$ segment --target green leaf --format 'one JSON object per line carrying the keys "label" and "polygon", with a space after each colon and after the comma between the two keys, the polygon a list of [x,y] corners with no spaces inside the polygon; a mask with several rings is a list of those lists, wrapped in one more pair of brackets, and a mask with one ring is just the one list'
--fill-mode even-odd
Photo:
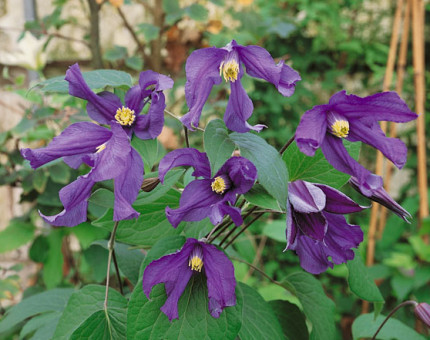
{"label": "green leaf", "polygon": [[190,222],[186,222],[185,225],[184,232],[186,237],[189,238],[194,238],[198,239],[202,238],[210,232],[214,227],[211,223],[209,219],[210,218],[206,218],[200,221]]}
{"label": "green leaf", "polygon": [[140,57],[136,56],[132,56],[125,59],[125,65],[130,68],[134,70],[139,71],[143,69],[143,61]]}
{"label": "green leaf", "polygon": [[332,340],[336,338],[335,322],[334,319],[335,306],[332,300],[327,297],[320,282],[310,274],[302,272],[298,272],[290,275],[283,281],[281,283],[289,290],[293,292],[298,298],[303,307],[304,313],[312,324],[312,331],[310,337],[311,340]]}
{"label": "green leaf", "polygon": [[17,248],[25,244],[33,239],[35,227],[33,224],[21,221],[18,219],[12,219],[6,229],[0,232],[0,254]]}
{"label": "green leaf", "polygon": [[141,156],[144,164],[145,172],[151,172],[153,167],[164,155],[165,151],[160,142],[156,139],[152,139],[144,140],[134,137],[131,144]]}
{"label": "green leaf", "polygon": [[240,149],[242,156],[250,160],[256,167],[258,171],[258,181],[278,202],[281,207],[286,207],[287,195],[288,173],[287,169],[278,152],[263,139],[256,135],[249,133],[231,133],[230,137]]}
{"label": "green leaf", "polygon": [[160,28],[148,23],[142,23],[136,26],[138,27],[137,33],[142,33],[144,36],[146,42],[149,42],[157,38],[160,30]]}
{"label": "green leaf", "polygon": [[[54,335],[53,340],[68,339],[80,339],[84,338],[91,339],[104,339],[103,334],[112,334],[112,339],[125,339],[125,334],[127,301],[120,293],[113,289],[109,289],[108,309],[107,316],[104,312],[105,286],[89,285],[82,288],[82,289],[72,294],[60,319]],[[100,317],[100,311],[103,312],[103,318]]]}
{"label": "green leaf", "polygon": [[212,172],[212,176],[216,175],[215,174],[226,161],[231,157],[233,152],[235,148],[235,143],[229,138],[228,131],[223,120],[220,119],[210,120],[205,129],[204,136],[204,145],[205,151],[209,159],[211,166]]}
{"label": "green leaf", "polygon": [[287,339],[294,340],[309,340],[309,335],[304,315],[296,305],[284,300],[272,300],[274,301],[269,301],[269,303],[278,319],[278,320]]}
{"label": "green leaf", "polygon": [[375,315],[379,314],[385,301],[374,281],[369,275],[368,268],[364,264],[360,254],[358,251],[355,251],[355,256],[353,260],[347,262],[348,273],[348,283],[351,290],[355,294],[362,299],[368,301],[375,303]]}
{"label": "green leaf", "polygon": [[87,249],[94,241],[107,238],[110,233],[104,229],[95,227],[88,222],[84,222],[72,228],[71,231],[78,239],[82,249]]}
{"label": "green leaf", "polygon": [[[102,69],[93,71],[83,72],[83,77],[87,84],[91,89],[99,89],[104,88],[107,86],[117,87],[122,86],[126,86],[131,87],[133,83],[131,76],[127,73],[122,71],[112,70],[106,70]],[[64,76],[58,76],[60,77],[55,77],[42,82],[35,86],[40,87],[42,92],[51,92],[68,94],[68,82],[64,80]]]}
{"label": "green leaf", "polygon": [[208,10],[203,6],[199,4],[192,4],[192,5],[184,9],[185,13],[185,14],[189,15],[191,19],[198,21],[203,21],[207,20],[208,14]]}
{"label": "green leaf", "polygon": [[68,184],[70,179],[70,168],[64,163],[57,163],[57,164],[50,166],[49,169],[50,176],[53,182],[63,184]]}
{"label": "green leaf", "polygon": [[[155,242],[164,237],[178,234],[182,231],[182,227],[173,228],[165,216],[165,207],[169,206],[174,209],[178,207],[179,203],[180,193],[171,189],[160,198],[154,202],[145,205],[133,206],[140,214],[139,219],[126,220],[120,221],[116,236],[116,238],[119,242],[146,247],[152,246]],[[113,227],[113,210],[109,209],[102,217],[93,222],[93,225],[104,228],[111,231]]]}
{"label": "green leaf", "polygon": [[0,322],[0,334],[4,333],[11,329],[26,319],[35,315],[47,313],[56,312],[58,317],[61,314],[65,307],[69,298],[74,290],[70,288],[61,288],[59,289],[53,289],[24,299],[19,303],[8,310]]}
{"label": "green leaf", "polygon": [[92,193],[88,201],[98,206],[105,208],[113,208],[114,204],[114,198],[115,200],[114,194],[113,192],[109,190],[104,188],[99,188],[101,189],[97,189],[94,193]]}
{"label": "green leaf", "polygon": [[59,320],[62,314],[58,312],[51,312],[49,313],[45,313],[36,316],[29,320],[23,327],[20,333],[20,338],[24,338],[34,332],[31,338],[33,340],[40,340],[51,339],[54,333]]}
{"label": "green leaf", "polygon": [[48,234],[47,239],[49,246],[47,256],[44,262],[43,275],[43,279],[48,289],[52,289],[61,283],[63,275],[63,269],[62,271],[64,261],[63,254],[61,250],[62,246],[62,241],[64,233],[62,229],[53,229],[49,235]]}
{"label": "green leaf", "polygon": [[166,302],[165,286],[161,284],[154,287],[151,294],[151,300],[148,300],[142,290],[141,284],[137,285],[130,299],[127,317],[127,338],[132,339],[185,339],[189,340],[216,339],[235,339],[241,326],[240,316],[241,314],[241,302],[239,296],[236,306],[225,308],[219,318],[214,318],[209,314],[208,305],[208,294],[205,276],[201,273],[200,275],[193,275],[178,302],[178,309],[179,319],[169,321],[166,315],[160,311],[160,307]]}
{"label": "green leaf", "polygon": [[108,60],[106,61],[114,62],[120,60],[125,59],[127,55],[127,50],[126,48],[122,46],[114,45],[114,47],[110,49],[106,50],[106,51],[103,55],[103,59]]}
{"label": "green leaf", "polygon": [[[413,329],[407,326],[398,320],[393,318],[390,318],[378,334],[377,339],[384,340],[425,340],[426,338],[418,333]],[[353,339],[370,338],[374,335],[378,328],[385,318],[383,315],[379,315],[375,321],[374,314],[363,314],[356,318],[352,326],[352,331]]]}
{"label": "green leaf", "polygon": [[244,194],[245,199],[254,205],[267,209],[269,209],[280,212],[285,212],[286,207],[280,207],[276,199],[275,199],[265,190],[263,186],[259,184],[255,184],[251,189],[251,190]]}
{"label": "green leaf", "polygon": [[242,325],[238,335],[241,340],[256,339],[285,339],[282,329],[279,322],[270,305],[262,298],[258,292],[243,283],[239,282],[237,291],[240,291],[243,300],[242,313]]}
{"label": "green leaf", "polygon": [[37,192],[41,193],[45,190],[49,175],[48,174],[44,169],[38,169],[34,172],[33,179],[33,185]]}
{"label": "green leaf", "polygon": [[32,261],[42,263],[46,261],[48,253],[49,247],[49,243],[46,237],[42,235],[38,235],[33,242],[32,246],[30,247],[29,254],[30,258]]}
{"label": "green leaf", "polygon": [[[320,149],[318,149],[313,157],[305,156],[298,148],[294,141],[285,152],[282,157],[288,168],[290,177],[290,181],[301,180],[312,182],[325,184],[338,189],[346,183],[350,177],[348,174],[341,173],[335,169],[328,163]],[[351,143],[347,141],[344,141],[345,146],[352,157],[358,159],[361,143]]]}
{"label": "green leaf", "polygon": [[262,234],[267,236],[277,241],[284,243],[286,243],[286,223],[285,219],[283,220],[274,220],[269,222],[265,225],[263,229]]}

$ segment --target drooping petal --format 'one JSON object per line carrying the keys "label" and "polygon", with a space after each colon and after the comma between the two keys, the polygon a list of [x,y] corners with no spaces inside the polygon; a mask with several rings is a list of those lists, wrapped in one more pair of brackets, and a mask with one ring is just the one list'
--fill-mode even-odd
{"label": "drooping petal", "polygon": [[323,250],[321,242],[312,239],[301,234],[297,236],[297,243],[294,250],[295,250],[300,260],[300,266],[304,269],[310,273],[315,274],[319,274],[325,271],[328,267],[333,268],[333,264],[329,261],[328,262],[327,256]]}
{"label": "drooping petal", "polygon": [[192,166],[195,170],[192,175],[196,177],[201,176],[205,178],[211,178],[211,172],[209,160],[206,153],[200,153],[197,149],[191,148],[180,149],[174,150],[169,153],[160,161],[159,168],[159,180],[163,183],[165,176],[169,170],[175,167],[182,166]]}
{"label": "drooping petal", "polygon": [[170,207],[166,207],[166,217],[175,229],[181,221],[199,221],[207,217],[210,217],[216,221],[219,216],[219,209],[215,206],[223,202],[223,197],[211,190],[211,180],[205,179],[200,180],[195,180],[189,183],[185,188],[181,196],[179,209],[171,209]]}
{"label": "drooping petal", "polygon": [[298,72],[293,69],[282,61],[280,61],[277,65],[277,67],[281,68],[281,74],[279,82],[277,86],[278,91],[284,96],[289,97],[293,95],[295,91],[296,82],[301,80],[301,78]]}
{"label": "drooping petal", "polygon": [[335,214],[345,214],[362,211],[368,207],[361,206],[356,203],[350,198],[343,193],[333,188],[326,185],[314,183],[316,184],[313,184],[323,191],[326,197],[326,201],[324,211]]}
{"label": "drooping petal", "polygon": [[73,182],[61,189],[59,193],[60,199],[64,207],[64,210],[58,214],[53,216],[45,216],[39,211],[40,216],[48,223],[55,226],[62,226],[73,227],[87,220],[87,213],[88,199],[91,194],[91,190],[95,182],[90,179],[88,173],[87,175],[79,177]]}
{"label": "drooping petal", "polygon": [[382,187],[382,178],[372,173],[361,165],[349,155],[340,138],[335,137],[327,134],[321,147],[324,155],[329,163],[335,168],[340,171],[348,174],[357,178],[358,186],[365,196],[371,196],[374,191]]}
{"label": "drooping petal", "polygon": [[170,321],[174,319],[178,318],[178,314],[177,303],[185,288],[192,274],[192,271],[188,265],[188,260],[197,240],[188,238],[182,249],[176,253],[164,256],[158,260],[151,262],[144,271],[142,284],[144,292],[148,299],[150,298],[150,293],[154,285],[161,283],[165,283],[166,291],[168,297],[165,303],[161,309],[168,317]]}
{"label": "drooping petal", "polygon": [[231,206],[226,202],[224,203],[226,204],[219,204],[222,216],[229,215],[236,226],[239,226],[243,224],[243,219],[241,215],[241,209],[237,207]]}
{"label": "drooping petal", "polygon": [[289,183],[288,190],[289,201],[295,210],[302,213],[314,213],[319,212],[323,210],[326,204],[326,198],[324,192],[314,184],[300,180]]}
{"label": "drooping petal", "polygon": [[96,152],[97,147],[108,141],[112,137],[112,132],[105,128],[93,123],[87,122],[78,122],[80,123],[75,123],[66,128],[59,136],[53,138],[46,148],[32,149],[22,149],[21,152],[22,156],[29,161],[32,168],[37,168],[53,160],[66,156],[70,156]]}
{"label": "drooping petal", "polygon": [[132,147],[131,151],[127,159],[127,164],[124,172],[123,172],[118,176],[114,178],[115,197],[114,206],[114,221],[117,221],[135,218],[139,217],[139,213],[133,209],[132,204],[136,199],[143,181],[144,165],[141,157],[137,151]]}
{"label": "drooping petal", "polygon": [[225,195],[225,199],[234,202],[237,194],[243,194],[247,192],[251,189],[254,184],[257,177],[257,170],[253,163],[247,159],[243,157],[232,157],[226,161],[219,170],[214,177],[226,175],[230,178],[231,182],[231,188],[227,191]]}
{"label": "drooping petal", "polygon": [[369,127],[357,120],[350,122],[350,127],[349,134],[352,139],[359,140],[370,145],[379,150],[389,159],[393,162],[394,165],[400,169],[403,167],[406,162],[407,154],[407,146],[399,139],[386,137],[379,125],[375,120]]}
{"label": "drooping petal", "polygon": [[116,113],[116,110],[122,106],[120,99],[112,93],[108,92],[103,92],[97,95],[87,85],[83,77],[78,64],[71,65],[66,73],[65,80],[69,82],[69,93],[70,95],[84,99],[88,101],[87,110],[90,117],[102,124],[109,124],[110,121],[113,120]]}
{"label": "drooping petal", "polygon": [[316,150],[320,148],[326,135],[327,127],[327,105],[319,105],[305,112],[301,119],[299,124],[296,130],[295,137],[296,142],[298,147],[300,151],[309,156],[314,156]]}
{"label": "drooping petal", "polygon": [[139,78],[139,83],[140,87],[144,90],[147,90],[150,86],[154,85],[155,86],[154,90],[157,91],[161,91],[172,88],[174,83],[174,81],[169,77],[165,75],[161,74],[158,73],[151,70],[146,70],[148,71],[141,72]]}
{"label": "drooping petal", "polygon": [[287,201],[287,211],[286,226],[287,224],[286,231],[286,240],[287,244],[285,249],[284,252],[288,249],[295,249],[296,242],[296,238],[298,230],[292,214],[293,208],[289,201]]}
{"label": "drooping petal", "polygon": [[130,141],[126,133],[118,123],[113,123],[111,126],[112,136],[106,144],[105,148],[95,155],[96,156],[95,163],[93,170],[90,174],[91,179],[96,182],[114,178],[120,175],[126,168],[127,162],[127,158],[131,150]]}
{"label": "drooping petal", "polygon": [[182,123],[190,129],[193,130],[198,126],[202,109],[212,89],[213,85],[220,84],[222,80],[220,74],[219,66],[228,52],[226,50],[213,47],[194,51],[187,60],[186,65],[186,73],[187,81],[185,87],[185,92],[187,104],[189,108],[189,112],[181,118]]}
{"label": "drooping petal", "polygon": [[205,272],[206,273],[207,281],[209,304],[209,311],[214,318],[218,318],[225,307],[232,306],[236,304],[235,288],[236,284],[234,273],[234,268],[232,263],[224,253],[224,252],[218,249],[213,245],[200,242],[202,246]]}
{"label": "drooping petal", "polygon": [[301,213],[293,210],[293,217],[297,225],[302,233],[311,238],[318,241],[322,241],[327,232],[328,224],[322,212],[314,213]]}
{"label": "drooping petal", "polygon": [[417,118],[418,116],[408,108],[407,104],[402,100],[396,92],[383,92],[362,98],[354,95],[347,95],[345,91],[340,91],[331,97],[329,104],[332,110],[342,114],[349,119],[353,119],[377,121],[407,122]]}
{"label": "drooping petal", "polygon": [[253,105],[251,100],[244,89],[239,78],[239,79],[234,82],[230,82],[231,92],[226,109],[224,116],[224,120],[228,129],[238,132],[243,133],[253,130],[258,132],[267,126],[259,124],[252,127],[246,120],[252,115],[253,109]]}
{"label": "drooping petal", "polygon": [[151,96],[151,102],[150,107],[146,115],[141,115],[137,116],[137,120],[134,128],[134,132],[137,137],[141,139],[152,139],[157,137],[161,133],[164,123],[164,110],[166,106],[165,103],[165,97],[163,93],[157,93],[153,92]]}

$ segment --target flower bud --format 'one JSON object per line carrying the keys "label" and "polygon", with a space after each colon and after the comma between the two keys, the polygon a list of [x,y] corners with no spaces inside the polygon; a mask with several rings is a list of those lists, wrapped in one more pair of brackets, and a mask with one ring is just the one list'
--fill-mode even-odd
{"label": "flower bud", "polygon": [[417,317],[422,321],[429,327],[430,327],[430,305],[426,303],[420,303],[415,306],[415,310],[414,311]]}

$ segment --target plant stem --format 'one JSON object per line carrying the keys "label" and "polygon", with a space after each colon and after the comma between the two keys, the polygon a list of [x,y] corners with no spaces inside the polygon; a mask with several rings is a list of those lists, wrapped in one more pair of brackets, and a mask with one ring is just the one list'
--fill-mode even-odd
{"label": "plant stem", "polygon": [[145,47],[140,41],[137,36],[137,35],[128,21],[120,7],[117,8],[118,13],[122,20],[124,24],[124,25],[131,35],[137,46],[137,48],[142,57],[144,61],[147,61],[147,57],[145,53]]}
{"label": "plant stem", "polygon": [[246,261],[236,257],[231,257],[232,260],[235,260],[246,264],[252,268],[257,271],[265,277],[270,281],[275,284],[278,285],[283,288],[286,289],[286,287],[284,286],[279,282],[273,279],[263,271],[257,267],[250,263]]}
{"label": "plant stem", "polygon": [[190,147],[188,135],[188,130],[186,126],[184,124],[184,130],[185,140],[187,148],[189,148]]}
{"label": "plant stem", "polygon": [[108,256],[107,272],[106,285],[105,296],[104,305],[104,309],[107,315],[108,294],[109,290],[110,272],[110,268],[114,247],[115,237],[116,231],[119,223],[120,222],[116,221],[113,228],[108,244],[109,255]]}
{"label": "plant stem", "polygon": [[279,151],[280,154],[282,155],[290,145],[291,145],[295,138],[295,135],[293,135],[284,145]]}
{"label": "plant stem", "polygon": [[100,46],[99,23],[99,14],[100,6],[93,0],[88,0],[90,11],[90,50],[91,48],[93,67],[99,69],[103,67],[101,51]]}
{"label": "plant stem", "polygon": [[[220,247],[225,242],[236,229],[235,227],[233,230],[232,228],[222,240],[219,245]],[[256,206],[252,208],[246,213],[246,214],[243,218],[244,221],[250,214],[252,214],[257,207]],[[230,224],[226,226],[226,227],[232,224],[230,222]]]}
{"label": "plant stem", "polygon": [[112,257],[114,264],[118,281],[119,285],[120,292],[123,296],[124,295],[122,281],[121,279],[118,265],[115,253],[115,252],[114,248],[112,252]]}
{"label": "plant stem", "polygon": [[240,230],[238,234],[237,234],[228,242],[224,248],[225,249],[235,241],[235,239],[249,227],[265,213],[263,212],[259,213],[249,222],[249,223],[245,225],[245,227]]}
{"label": "plant stem", "polygon": [[[180,121],[181,117],[178,116],[171,112],[167,110],[165,110],[163,111],[172,117]],[[204,129],[199,127],[195,127],[196,130],[199,130],[204,132],[205,131]]]}
{"label": "plant stem", "polygon": [[412,300],[408,300],[408,301],[403,302],[397,306],[390,312],[382,323],[379,327],[376,332],[373,336],[371,340],[375,340],[377,335],[382,328],[391,316],[392,316],[401,308],[407,305],[411,305],[415,306],[419,304],[417,302]]}

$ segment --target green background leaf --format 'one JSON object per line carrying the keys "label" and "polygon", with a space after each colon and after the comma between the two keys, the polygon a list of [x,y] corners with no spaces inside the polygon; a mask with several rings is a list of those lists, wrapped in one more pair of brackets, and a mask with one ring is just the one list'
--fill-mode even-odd
{"label": "green background leaf", "polygon": [[309,335],[306,323],[305,317],[298,307],[296,305],[284,300],[275,300],[271,301],[268,301],[278,319],[279,322],[283,330],[285,336],[290,340],[309,340]]}

